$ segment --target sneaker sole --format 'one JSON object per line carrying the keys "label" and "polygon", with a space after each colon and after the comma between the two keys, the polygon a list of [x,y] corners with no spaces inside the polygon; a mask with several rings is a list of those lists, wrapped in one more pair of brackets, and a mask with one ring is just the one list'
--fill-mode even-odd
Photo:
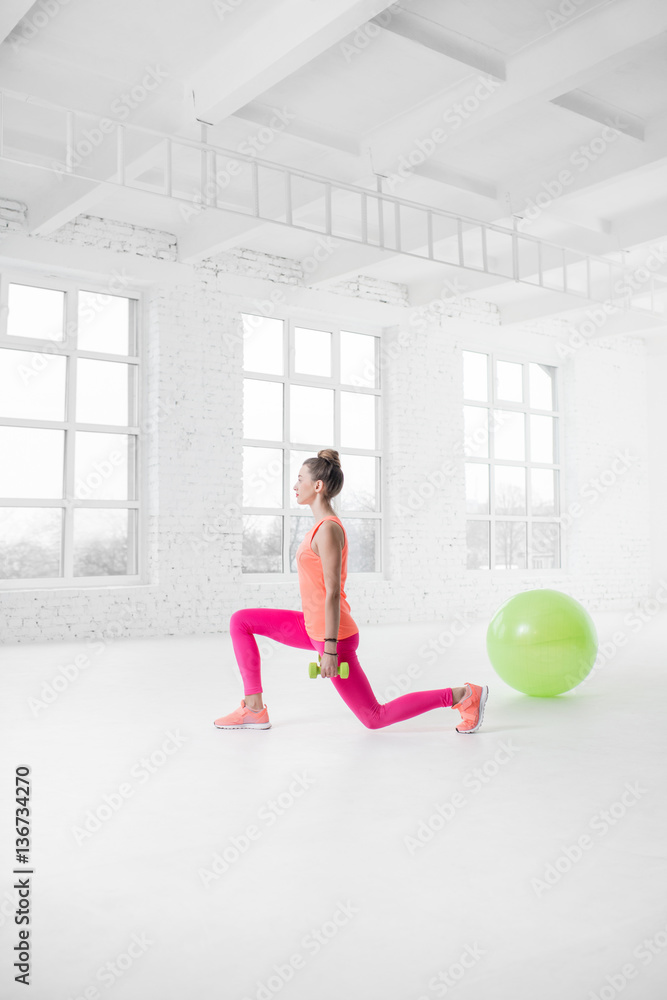
{"label": "sneaker sole", "polygon": [[475,727],[465,730],[456,729],[457,732],[463,735],[477,732],[481,726],[483,719],[484,709],[488,696],[488,686],[483,686],[480,698],[479,715],[478,722]]}
{"label": "sneaker sole", "polygon": [[222,729],[253,729],[262,730],[271,728],[271,723],[258,723],[252,724],[252,723],[233,725],[218,725],[214,721],[214,727]]}

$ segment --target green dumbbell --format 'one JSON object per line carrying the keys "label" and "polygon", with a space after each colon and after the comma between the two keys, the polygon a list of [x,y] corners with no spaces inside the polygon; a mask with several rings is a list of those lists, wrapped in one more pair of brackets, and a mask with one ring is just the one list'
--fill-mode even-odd
{"label": "green dumbbell", "polygon": [[[309,665],[309,675],[312,680],[321,674],[321,656],[318,652],[318,663],[312,662]],[[341,679],[345,679],[349,677],[349,665],[347,662],[343,662],[338,665],[337,672]]]}

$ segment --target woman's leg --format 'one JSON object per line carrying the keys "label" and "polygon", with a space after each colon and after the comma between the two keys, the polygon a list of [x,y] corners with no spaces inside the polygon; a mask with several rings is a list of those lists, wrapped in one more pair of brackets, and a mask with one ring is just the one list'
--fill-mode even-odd
{"label": "woman's leg", "polygon": [[299,648],[312,650],[313,646],[305,628],[303,613],[291,610],[258,608],[249,608],[236,611],[230,616],[230,633],[235,654],[242,677],[246,696],[262,693],[260,653],[254,635],[260,634],[287,645]]}
{"label": "woman's leg", "polygon": [[[384,704],[379,703],[359,662],[356,652],[359,640],[359,632],[352,636],[338,641],[338,662],[349,662],[349,676],[345,680],[338,677],[331,678],[336,689],[347,705],[366,727],[372,729],[382,728],[440,707],[451,707],[453,703],[452,688],[446,688],[414,692],[400,696]],[[322,653],[325,643],[313,641],[313,645]]]}

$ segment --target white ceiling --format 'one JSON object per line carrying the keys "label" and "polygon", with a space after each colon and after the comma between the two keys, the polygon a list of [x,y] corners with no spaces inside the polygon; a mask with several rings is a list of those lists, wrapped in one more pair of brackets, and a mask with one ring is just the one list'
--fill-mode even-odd
{"label": "white ceiling", "polygon": [[[667,245],[667,9],[664,0],[595,0],[560,5],[551,0],[405,0],[391,5],[376,0],[71,0],[47,16],[42,3],[6,0],[0,12],[0,88],[34,100],[5,100],[5,158],[0,160],[0,195],[28,204],[28,232],[45,236],[82,212],[175,232],[183,261],[194,261],[237,245],[302,260],[319,243],[313,234],[228,212],[206,211],[189,220],[167,198],[102,182],[91,167],[89,181],[38,168],[63,156],[66,114],[39,106],[38,101],[199,141],[206,121],[208,141],[233,153],[253,150],[260,159],[375,191],[378,183],[397,197],[511,228],[514,220],[520,230],[581,252],[641,263],[653,245]],[[464,293],[498,303],[505,321],[514,322],[582,304],[457,268],[343,241],[309,280],[316,287],[360,273],[405,283],[415,305],[436,297],[447,275],[455,274]],[[201,177],[198,152],[174,167],[174,188],[191,198]],[[147,154],[140,180],[159,182],[158,137],[139,151]],[[568,182],[534,215],[526,209],[567,170]],[[129,112],[121,102],[148,75],[153,87]],[[342,216],[355,225],[355,195],[340,201]],[[321,203],[304,196],[302,214],[312,218]],[[245,197],[232,182],[226,192],[229,199]],[[631,316],[639,329],[660,322]],[[416,151],[429,148],[418,164]]]}

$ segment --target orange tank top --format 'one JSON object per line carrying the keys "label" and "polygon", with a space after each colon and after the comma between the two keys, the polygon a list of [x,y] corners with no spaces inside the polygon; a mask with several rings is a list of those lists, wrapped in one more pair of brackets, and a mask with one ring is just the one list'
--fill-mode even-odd
{"label": "orange tank top", "polygon": [[344,533],[344,543],[341,558],[340,620],[337,639],[346,638],[358,632],[358,628],[351,616],[350,609],[344,590],[347,574],[347,560],[348,550],[347,535],[339,518],[335,516],[326,516],[305,535],[296,553],[296,560],[305,628],[311,639],[323,641],[325,637],[325,608],[326,590],[321,560],[317,553],[311,548],[312,539],[324,520],[333,519],[340,525]]}

